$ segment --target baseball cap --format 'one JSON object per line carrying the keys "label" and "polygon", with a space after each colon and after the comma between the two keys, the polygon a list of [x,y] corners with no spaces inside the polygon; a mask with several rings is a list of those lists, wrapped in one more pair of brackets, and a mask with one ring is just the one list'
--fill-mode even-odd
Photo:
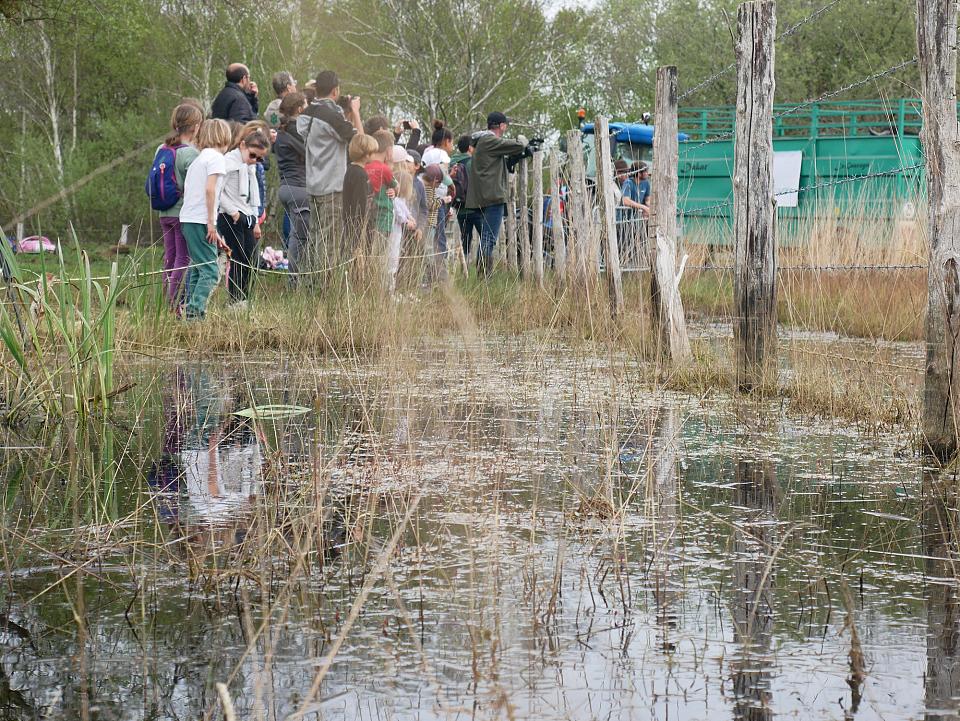
{"label": "baseball cap", "polygon": [[407,151],[408,154],[414,164],[419,167],[422,163],[421,154],[417,151],[412,149]]}
{"label": "baseball cap", "polygon": [[392,152],[392,163],[411,162],[415,160],[411,157],[406,148],[400,145],[394,145]]}
{"label": "baseball cap", "polygon": [[497,111],[490,113],[487,118],[487,127],[489,128],[497,126],[504,123],[509,123],[510,120],[504,113]]}

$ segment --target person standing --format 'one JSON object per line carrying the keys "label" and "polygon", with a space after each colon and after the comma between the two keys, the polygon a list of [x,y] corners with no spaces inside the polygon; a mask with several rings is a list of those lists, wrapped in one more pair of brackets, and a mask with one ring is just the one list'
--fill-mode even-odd
{"label": "person standing", "polygon": [[244,65],[237,62],[228,66],[226,70],[226,83],[214,100],[211,110],[211,117],[243,123],[256,119],[259,110],[258,99],[258,89],[256,83],[251,80],[249,69]]}
{"label": "person standing", "polygon": [[281,123],[281,116],[280,107],[282,100],[290,94],[297,92],[297,84],[291,73],[287,71],[281,71],[273,75],[272,84],[276,96],[268,105],[264,113],[264,118],[271,129],[277,130]]}
{"label": "person standing", "polygon": [[474,149],[474,142],[471,135],[462,135],[457,142],[457,152],[451,156],[449,173],[453,183],[452,206],[455,208],[464,258],[469,259],[472,243],[472,237],[475,229],[479,237],[481,225],[480,220],[480,213],[476,210],[469,210],[466,206],[466,196],[469,185],[469,175]]}
{"label": "person standing", "polygon": [[482,273],[486,276],[492,271],[494,247],[503,222],[508,193],[508,172],[506,160],[510,156],[525,152],[527,148],[527,139],[521,136],[514,140],[503,138],[509,123],[508,117],[501,112],[491,112],[487,119],[487,130],[478,134],[475,142],[473,158],[470,168],[466,202],[466,208],[478,210],[480,217],[480,252],[478,262]]}
{"label": "person standing", "polygon": [[280,182],[279,198],[290,221],[290,231],[287,247],[291,279],[295,279],[298,268],[299,252],[308,241],[310,224],[310,200],[306,188],[305,149],[303,140],[296,129],[297,118],[307,106],[305,95],[297,91],[287,95],[279,105],[280,124],[273,150],[276,156]]}
{"label": "person standing", "polygon": [[180,315],[183,298],[183,282],[190,264],[190,257],[179,217],[183,202],[183,191],[187,169],[200,152],[192,144],[203,120],[201,110],[190,103],[182,103],[174,109],[171,118],[171,130],[157,154],[164,148],[171,149],[174,161],[174,179],[180,194],[176,202],[167,208],[159,211],[160,226],[162,230],[164,252],[163,263],[163,277],[166,294],[172,310]]}
{"label": "person standing", "polygon": [[248,295],[250,278],[257,255],[256,249],[260,238],[258,215],[260,196],[255,165],[266,157],[270,150],[270,138],[261,130],[254,130],[239,141],[238,145],[225,155],[225,178],[221,197],[217,228],[230,250],[230,264],[228,288],[232,304],[237,308],[245,308]]}
{"label": "person standing", "polygon": [[229,124],[219,118],[202,122],[197,135],[196,146],[200,154],[189,166],[184,183],[183,202],[180,213],[181,228],[187,243],[191,264],[187,286],[187,301],[184,317],[188,320],[198,320],[205,317],[208,301],[219,280],[218,252],[225,244],[217,229],[220,198],[226,171],[224,155],[231,145],[232,135]]}
{"label": "person standing", "polygon": [[316,78],[317,99],[298,117],[296,127],[305,144],[307,190],[312,199],[313,212],[311,237],[306,253],[301,254],[301,271],[309,272],[317,269],[321,257],[325,266],[330,268],[346,258],[343,240],[342,217],[342,195],[344,178],[347,168],[347,147],[354,136],[363,132],[360,116],[360,98],[354,97],[349,99],[347,116],[337,102],[340,98],[340,79],[334,71],[322,71]]}

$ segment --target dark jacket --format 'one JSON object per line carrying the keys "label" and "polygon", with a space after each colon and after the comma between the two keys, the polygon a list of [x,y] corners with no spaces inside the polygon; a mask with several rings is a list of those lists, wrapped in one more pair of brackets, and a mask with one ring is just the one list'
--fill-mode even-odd
{"label": "dark jacket", "polygon": [[466,202],[466,208],[474,209],[506,204],[508,196],[508,173],[505,158],[525,151],[526,145],[517,140],[499,138],[489,130],[478,135],[470,168]]}
{"label": "dark jacket", "polygon": [[297,131],[295,122],[291,122],[284,128],[278,129],[277,138],[272,148],[276,156],[280,180],[282,185],[306,188],[305,149],[304,141]]}
{"label": "dark jacket", "polygon": [[258,99],[255,95],[245,92],[238,84],[228,81],[213,102],[211,112],[212,117],[230,121],[245,123],[258,118]]}

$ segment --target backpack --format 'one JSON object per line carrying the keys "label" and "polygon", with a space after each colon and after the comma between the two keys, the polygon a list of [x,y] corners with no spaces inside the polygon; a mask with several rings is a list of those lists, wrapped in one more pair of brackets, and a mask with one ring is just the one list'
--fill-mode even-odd
{"label": "backpack", "polygon": [[163,211],[171,208],[182,198],[182,190],[177,184],[175,168],[177,151],[185,145],[170,146],[164,145],[158,149],[146,181],[145,188],[147,194],[150,198],[151,206],[154,210]]}
{"label": "backpack", "polygon": [[450,177],[453,181],[454,193],[452,202],[453,206],[459,209],[465,207],[469,178],[469,169],[468,165],[472,160],[469,158],[455,164],[450,168],[449,173]]}

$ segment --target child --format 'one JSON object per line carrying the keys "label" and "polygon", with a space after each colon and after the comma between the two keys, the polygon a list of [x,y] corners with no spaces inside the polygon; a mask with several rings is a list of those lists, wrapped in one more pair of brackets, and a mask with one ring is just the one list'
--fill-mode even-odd
{"label": "child", "polygon": [[183,281],[190,263],[190,258],[179,217],[183,202],[183,193],[185,177],[189,166],[199,153],[192,144],[203,118],[202,111],[191,103],[181,103],[174,108],[171,117],[171,133],[165,138],[163,146],[174,150],[175,154],[174,168],[176,184],[181,194],[179,200],[168,209],[159,211],[160,225],[162,233],[164,251],[163,264],[163,280],[168,300],[172,309],[179,315],[181,311],[183,288]]}
{"label": "child", "polygon": [[237,308],[245,307],[249,290],[251,272],[257,257],[257,245],[260,237],[258,215],[261,202],[256,166],[270,151],[270,137],[258,128],[244,134],[236,147],[225,155],[225,179],[222,190],[217,229],[226,242],[231,254],[228,288],[232,304]]}
{"label": "child", "polygon": [[366,236],[370,204],[371,188],[370,181],[364,167],[366,162],[371,159],[378,149],[377,141],[370,135],[355,135],[351,140],[348,147],[348,157],[350,161],[344,177],[342,197],[344,236],[352,254],[360,247]]}
{"label": "child", "polygon": [[219,209],[219,200],[226,172],[224,154],[229,148],[232,138],[230,127],[224,120],[216,119],[203,121],[197,134],[197,147],[199,154],[188,169],[184,184],[183,203],[180,213],[181,229],[186,240],[191,262],[188,284],[188,295],[185,317],[189,320],[204,318],[210,296],[219,281],[218,250],[227,247],[217,231],[217,217]]}
{"label": "child", "polygon": [[414,191],[413,178],[411,174],[402,170],[397,172],[396,177],[398,186],[396,196],[394,200],[394,220],[388,242],[388,258],[387,267],[389,292],[393,294],[396,289],[396,278],[398,269],[403,235],[405,231],[412,234],[416,232],[417,226],[415,218],[411,210],[411,205],[414,201]]}
{"label": "child", "polygon": [[426,167],[421,176],[425,192],[426,208],[427,213],[424,249],[426,260],[426,269],[424,281],[425,286],[429,286],[438,281],[446,280],[446,247],[441,248],[438,226],[441,217],[446,214],[448,200],[444,183],[444,173],[439,164],[433,164]]}
{"label": "child", "polygon": [[394,223],[394,198],[397,185],[391,167],[387,163],[392,161],[394,140],[392,132],[385,130],[378,130],[372,135],[377,143],[377,150],[365,164],[364,169],[369,179],[372,193],[371,243],[374,254],[382,253]]}

